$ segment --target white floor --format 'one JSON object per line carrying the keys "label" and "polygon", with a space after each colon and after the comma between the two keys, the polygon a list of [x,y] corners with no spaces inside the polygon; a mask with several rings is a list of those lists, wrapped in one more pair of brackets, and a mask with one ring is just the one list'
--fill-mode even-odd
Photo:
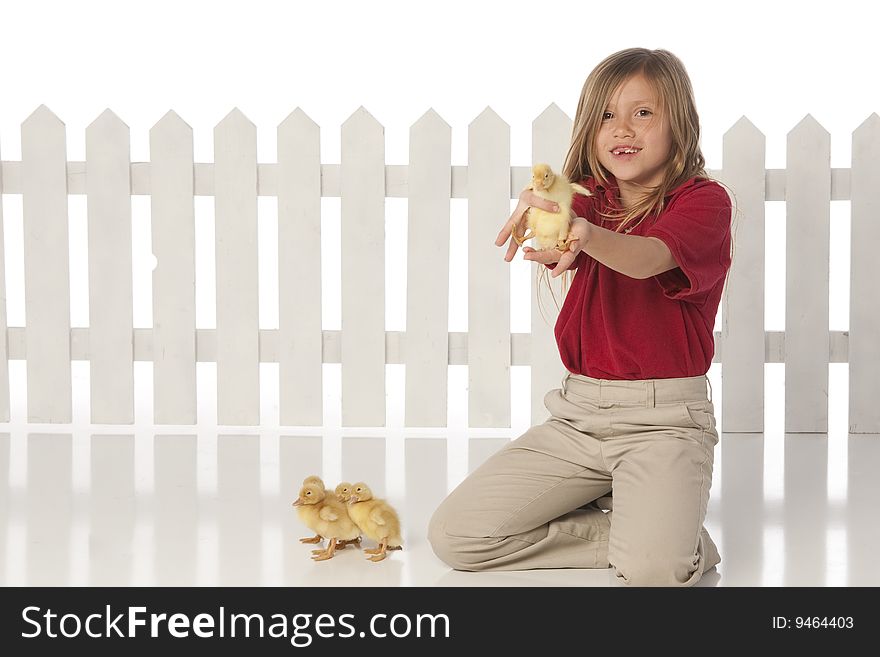
{"label": "white floor", "polygon": [[[181,427],[170,430],[136,422],[135,427],[101,427],[75,421],[71,426],[28,425],[13,414],[13,422],[0,426],[0,585],[12,585],[517,586],[612,586],[613,571],[574,569],[475,573],[453,571],[435,557],[424,537],[428,518],[443,496],[487,456],[529,425],[514,417],[515,428],[497,431],[451,427],[441,431],[403,429],[389,421],[389,428],[356,430],[331,426],[319,429],[221,431]],[[848,435],[837,398],[827,434],[783,434],[776,416],[768,416],[765,434],[725,434],[718,418],[721,441],[716,449],[715,472],[706,524],[722,555],[722,563],[701,580],[703,586],[880,586],[880,476],[880,435]],[[380,563],[369,562],[361,552],[349,547],[325,563],[310,560],[311,546],[298,541],[311,533],[299,523],[291,503],[304,476],[319,473],[330,486],[344,479],[366,481],[402,513],[405,546]],[[768,385],[768,408],[776,408],[784,389]],[[720,410],[720,379],[711,374],[716,404]]]}

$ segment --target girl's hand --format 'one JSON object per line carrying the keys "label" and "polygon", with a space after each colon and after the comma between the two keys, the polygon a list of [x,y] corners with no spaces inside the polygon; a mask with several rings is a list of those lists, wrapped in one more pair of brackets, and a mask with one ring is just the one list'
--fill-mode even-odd
{"label": "girl's hand", "polygon": [[554,249],[539,251],[527,246],[523,247],[524,259],[546,264],[559,263],[551,272],[551,277],[554,278],[560,275],[571,266],[578,254],[584,247],[588,240],[592,224],[582,217],[573,217],[568,238],[575,238],[569,245],[569,250],[565,252]]}
{"label": "girl's hand", "polygon": [[535,207],[552,212],[559,211],[557,204],[536,194],[528,188],[522,191],[519,197],[519,202],[510,217],[505,223],[495,241],[496,246],[503,246],[509,237],[510,241],[504,260],[510,262],[513,258],[520,244],[511,236],[515,233],[519,237],[525,234],[525,218],[529,207]]}

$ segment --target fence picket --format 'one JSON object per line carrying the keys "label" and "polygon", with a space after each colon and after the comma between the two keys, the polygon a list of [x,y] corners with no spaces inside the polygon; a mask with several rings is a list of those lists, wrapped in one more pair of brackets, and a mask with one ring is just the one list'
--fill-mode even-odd
{"label": "fence picket", "polygon": [[[0,339],[0,422],[10,422],[10,399],[8,363],[9,359],[8,343],[7,339]],[[7,333],[6,286],[5,271],[6,267],[3,208],[2,197],[0,197],[0,337],[6,337]],[[3,190],[3,168],[0,164],[0,190]],[[2,162],[2,154],[0,154],[0,163]]]}
{"label": "fence picket", "polygon": [[28,423],[70,423],[72,419],[70,299],[66,138],[64,125],[45,105],[41,105],[22,123],[21,134],[22,163],[21,184],[24,231],[24,249],[26,334],[27,404]]}
{"label": "fence picket", "polygon": [[278,192],[279,362],[280,425],[319,426],[323,424],[323,363],[321,245],[321,195],[320,128],[298,107],[278,128]]}
{"label": "fence picket", "polygon": [[469,125],[467,185],[468,211],[468,325],[467,342],[468,364],[468,427],[510,427],[510,390],[511,342],[510,319],[510,266],[499,254],[494,242],[503,223],[510,214],[511,185],[510,166],[510,127],[489,106]]}
{"label": "fence picket", "polygon": [[226,425],[258,425],[260,421],[257,236],[257,191],[256,128],[236,107],[217,125],[214,132],[215,154],[214,178],[215,212],[217,404],[218,423]]}
{"label": "fence picket", "polygon": [[429,110],[411,127],[409,175],[406,332],[405,347],[405,427],[445,427],[447,423],[449,297],[451,153],[451,127],[433,110]]}
{"label": "fence picket", "polygon": [[720,345],[716,344],[716,352],[721,351],[724,391],[721,421],[726,432],[764,432],[764,383],[765,345],[764,315],[765,299],[765,163],[766,137],[744,116],[724,134],[722,172],[717,177],[734,190],[733,209],[738,216],[732,216],[733,259],[722,299],[722,325]]}
{"label": "fence picket", "polygon": [[150,129],[151,238],[156,264],[152,274],[153,298],[153,368],[154,422],[158,424],[195,424],[197,420],[196,391],[196,354],[195,223],[192,128],[175,112],[170,111]]}
{"label": "fence picket", "polygon": [[829,309],[830,207],[831,194],[830,134],[808,114],[788,135],[786,163],[786,308],[785,331],[785,432],[790,433],[828,433],[828,381],[830,350]]}
{"label": "fence picket", "polygon": [[[560,387],[562,379],[566,372],[560,357],[554,333],[555,322],[564,301],[562,290],[562,276],[555,279],[550,277],[550,270],[540,263],[531,262],[530,266],[531,272],[531,333],[530,338],[531,388],[531,423],[536,424],[548,418],[549,414],[543,401],[548,390]],[[561,173],[571,138],[572,121],[555,103],[551,103],[532,123],[532,164],[548,163],[555,172]],[[552,290],[551,295],[543,282],[538,289],[536,275],[541,269],[546,269],[546,279]],[[512,197],[517,198],[521,189],[513,188]],[[572,270],[565,276],[572,277],[576,270]],[[537,300],[539,294],[542,300],[539,308]],[[533,242],[527,242],[535,249]]]}
{"label": "fence picket", "polygon": [[386,353],[385,316],[385,226],[384,215],[385,193],[384,129],[362,105],[343,123],[341,133],[341,211],[342,325],[341,330],[342,368],[342,426],[385,426],[385,375]]}
{"label": "fence picket", "polygon": [[100,345],[100,349],[89,350],[91,423],[96,424],[134,424],[132,253],[131,170],[129,128],[108,108],[86,128],[87,205],[88,227],[89,345]]}
{"label": "fence picket", "polygon": [[880,404],[876,404],[877,392],[877,373],[880,367],[880,308],[876,302],[877,249],[880,244],[880,150],[880,117],[875,112],[855,130],[852,136],[850,313],[848,351],[849,373],[849,432],[880,434]]}

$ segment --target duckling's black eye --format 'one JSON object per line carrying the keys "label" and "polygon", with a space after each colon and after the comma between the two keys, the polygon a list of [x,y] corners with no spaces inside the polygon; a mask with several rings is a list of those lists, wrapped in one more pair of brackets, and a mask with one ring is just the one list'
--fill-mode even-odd
{"label": "duckling's black eye", "polygon": [[306,494],[307,496],[312,494],[311,491],[307,491]]}

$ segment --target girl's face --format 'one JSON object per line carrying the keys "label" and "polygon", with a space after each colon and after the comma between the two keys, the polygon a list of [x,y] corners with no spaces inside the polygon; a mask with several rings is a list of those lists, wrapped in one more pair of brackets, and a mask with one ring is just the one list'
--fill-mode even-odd
{"label": "girl's face", "polygon": [[[614,175],[619,184],[621,201],[624,206],[628,206],[639,196],[646,193],[632,183],[655,188],[661,181],[671,153],[671,132],[667,117],[662,115],[659,103],[648,81],[641,73],[629,78],[612,94],[604,113],[596,141],[599,162]],[[632,147],[638,150],[635,154],[617,154],[620,147]]]}

